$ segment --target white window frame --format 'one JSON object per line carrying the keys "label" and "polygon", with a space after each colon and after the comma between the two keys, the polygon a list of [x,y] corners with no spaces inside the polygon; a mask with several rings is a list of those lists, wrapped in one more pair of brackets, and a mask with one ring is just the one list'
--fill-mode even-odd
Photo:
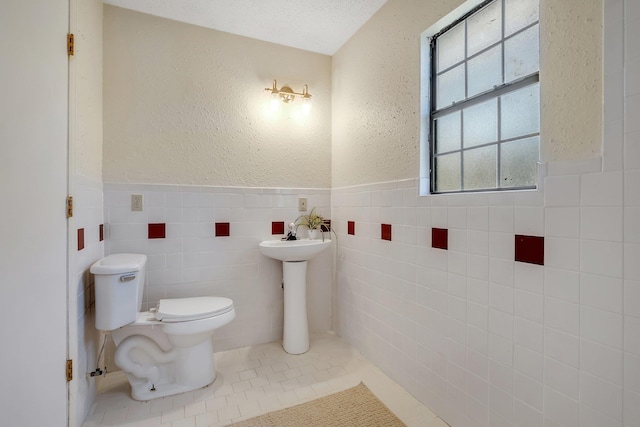
{"label": "white window frame", "polygon": [[[537,189],[537,185],[522,187],[500,187],[481,189],[464,189],[449,191],[436,191],[434,161],[435,156],[432,124],[436,118],[446,113],[456,111],[491,99],[495,99],[510,92],[535,84],[539,83],[539,71],[533,74],[520,79],[499,85],[492,90],[473,96],[447,107],[436,109],[435,104],[435,82],[432,83],[436,60],[432,43],[440,35],[490,4],[493,0],[468,0],[428,29],[421,35],[421,97],[420,162],[420,195],[434,194],[467,193],[493,191],[512,191]],[[535,22],[502,39],[500,43],[509,38],[526,30],[539,23]],[[500,180],[500,159],[498,150],[497,159],[498,168],[497,175]],[[499,145],[511,140],[500,140],[486,145]],[[522,136],[514,139],[540,135],[540,127],[538,133]],[[461,165],[461,181],[464,182],[464,169]],[[461,155],[465,149],[461,147],[459,151]],[[478,148],[483,145],[471,147]]]}

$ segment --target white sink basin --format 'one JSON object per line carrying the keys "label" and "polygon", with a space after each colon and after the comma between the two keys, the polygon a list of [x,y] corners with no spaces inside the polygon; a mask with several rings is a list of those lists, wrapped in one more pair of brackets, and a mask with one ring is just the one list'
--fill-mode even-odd
{"label": "white sink basin", "polygon": [[291,262],[307,261],[330,246],[332,240],[326,239],[324,241],[320,240],[301,239],[303,240],[270,240],[264,241],[259,244],[259,248],[261,253],[266,256],[280,261]]}

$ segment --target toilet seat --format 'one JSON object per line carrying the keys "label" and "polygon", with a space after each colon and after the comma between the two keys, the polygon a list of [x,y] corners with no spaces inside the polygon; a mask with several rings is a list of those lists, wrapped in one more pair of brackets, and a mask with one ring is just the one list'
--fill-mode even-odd
{"label": "toilet seat", "polygon": [[189,298],[163,299],[159,301],[158,307],[155,313],[155,318],[163,322],[184,322],[209,318],[222,315],[234,310],[232,299],[221,297],[191,297]]}

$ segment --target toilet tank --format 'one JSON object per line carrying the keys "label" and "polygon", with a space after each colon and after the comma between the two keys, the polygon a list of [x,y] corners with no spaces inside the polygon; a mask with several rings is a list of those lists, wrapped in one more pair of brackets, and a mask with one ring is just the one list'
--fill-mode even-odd
{"label": "toilet tank", "polygon": [[147,256],[142,254],[113,254],[99,260],[91,266],[90,272],[95,275],[95,283],[96,329],[107,331],[113,330],[135,321],[138,313],[141,309],[145,278]]}

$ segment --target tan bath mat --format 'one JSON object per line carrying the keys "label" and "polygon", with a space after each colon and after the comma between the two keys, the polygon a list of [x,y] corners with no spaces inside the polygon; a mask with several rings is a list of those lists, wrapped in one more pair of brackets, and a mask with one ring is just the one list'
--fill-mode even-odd
{"label": "tan bath mat", "polygon": [[361,382],[358,386],[305,403],[288,408],[268,413],[254,418],[232,424],[233,427],[358,427],[407,427]]}

